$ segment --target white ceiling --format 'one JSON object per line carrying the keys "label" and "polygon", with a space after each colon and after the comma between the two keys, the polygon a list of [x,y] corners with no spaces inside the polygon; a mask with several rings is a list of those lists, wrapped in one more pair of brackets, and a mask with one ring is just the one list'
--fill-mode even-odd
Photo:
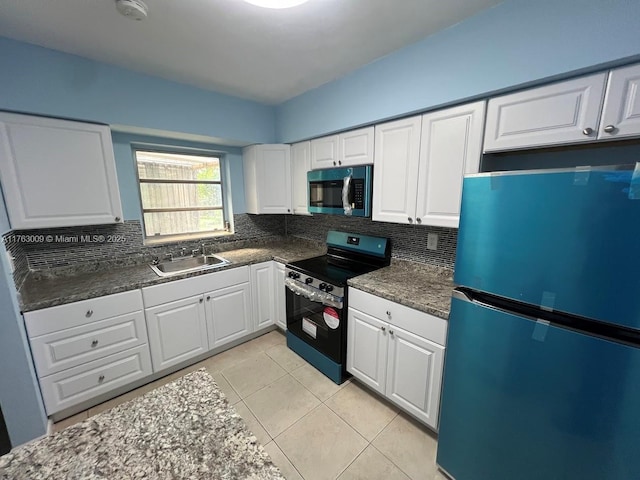
{"label": "white ceiling", "polygon": [[97,60],[152,75],[269,104],[277,104],[342,76],[393,51],[463,20],[486,8],[498,4],[502,0],[311,0],[306,4],[289,9],[271,10],[253,6],[241,0],[144,0],[149,8],[148,18],[139,22],[123,17],[116,11],[115,0],[0,0],[0,35]]}

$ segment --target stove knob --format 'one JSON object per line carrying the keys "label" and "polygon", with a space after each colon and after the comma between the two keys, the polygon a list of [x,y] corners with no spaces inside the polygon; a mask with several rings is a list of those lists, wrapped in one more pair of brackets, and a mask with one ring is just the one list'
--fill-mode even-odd
{"label": "stove knob", "polygon": [[306,284],[311,284],[313,282],[313,278],[309,277],[307,277],[305,281]]}
{"label": "stove knob", "polygon": [[289,272],[288,273],[288,277],[291,278],[295,278],[295,273],[291,271]]}
{"label": "stove knob", "polygon": [[326,285],[325,287],[325,291],[328,292],[334,291],[332,290],[334,289],[332,285]]}
{"label": "stove knob", "polygon": [[327,288],[327,284],[325,283],[320,283],[318,288],[321,290],[325,290]]}

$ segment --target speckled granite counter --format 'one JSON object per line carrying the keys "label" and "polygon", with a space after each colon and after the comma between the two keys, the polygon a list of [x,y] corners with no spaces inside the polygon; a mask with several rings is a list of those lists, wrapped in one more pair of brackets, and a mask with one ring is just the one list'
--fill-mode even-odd
{"label": "speckled granite counter", "polygon": [[209,374],[203,370],[199,370],[137,398],[59,432],[18,448],[0,458],[0,479],[27,479],[32,480],[87,479],[262,479],[284,480],[278,469],[239,416],[229,404]]}
{"label": "speckled granite counter", "polygon": [[25,312],[117,293],[204,274],[210,274],[224,269],[268,261],[274,259],[286,263],[327,253],[326,247],[313,245],[308,243],[292,241],[261,245],[255,248],[245,248],[215,253],[230,261],[230,265],[208,271],[194,272],[167,277],[158,277],[147,264],[122,267],[98,268],[94,271],[72,275],[40,278],[27,278],[19,292],[21,309]]}
{"label": "speckled granite counter", "polygon": [[412,262],[393,259],[390,266],[373,272],[350,279],[348,283],[355,288],[419,310],[441,318],[448,319],[450,308],[453,286],[453,274],[452,270]]}

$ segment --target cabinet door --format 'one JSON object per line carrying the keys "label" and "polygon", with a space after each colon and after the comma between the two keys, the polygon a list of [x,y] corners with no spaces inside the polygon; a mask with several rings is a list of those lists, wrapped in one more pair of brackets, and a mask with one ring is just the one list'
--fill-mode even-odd
{"label": "cabinet door", "polygon": [[245,196],[247,213],[260,214],[274,214],[291,213],[291,180],[290,145],[266,144],[247,147],[243,152],[243,159],[245,179]]}
{"label": "cabinet door", "polygon": [[186,299],[168,303],[151,308],[145,310],[153,368],[154,372],[159,371],[208,351],[207,330],[203,300],[202,296],[195,296]]}
{"label": "cabinet door", "polygon": [[254,329],[257,330],[275,323],[275,303],[273,283],[273,262],[270,261],[251,265],[251,285],[253,308]]}
{"label": "cabinet door", "polygon": [[216,348],[253,332],[251,316],[250,289],[249,283],[244,283],[212,292],[206,295],[207,323],[210,349]]}
{"label": "cabinet door", "polygon": [[640,136],[640,64],[629,67],[616,69],[610,72],[603,112],[598,135],[599,139],[611,139],[632,136]]}
{"label": "cabinet door", "polygon": [[338,161],[338,135],[334,135],[317,139],[311,140],[311,169],[317,169],[330,168],[336,166]]}
{"label": "cabinet door", "polygon": [[275,306],[275,321],[278,326],[284,330],[287,331],[286,316],[286,288],[284,283],[285,277],[285,265],[278,262],[274,262],[275,266],[274,271]]}
{"label": "cabinet door", "polygon": [[339,134],[338,151],[338,165],[347,166],[373,164],[374,160],[374,127],[369,127]]}
{"label": "cabinet door", "polygon": [[424,115],[422,119],[422,128],[416,214],[416,222],[435,226],[458,228],[463,175],[478,172],[482,149],[482,141],[484,122],[485,102],[478,102]]}
{"label": "cabinet door", "polygon": [[374,317],[349,307],[348,312],[347,361],[347,371],[367,385],[381,394],[385,394],[386,383],[387,347],[387,333],[388,325]]}
{"label": "cabinet door", "polygon": [[23,229],[114,223],[123,221],[110,128],[106,126],[23,115],[2,113],[0,117],[0,173],[5,200],[12,229]]}
{"label": "cabinet door", "polygon": [[421,116],[380,124],[375,127],[374,171],[373,192],[373,209],[372,216],[373,220],[400,223],[413,223],[415,215],[421,127]]}
{"label": "cabinet door", "polygon": [[310,155],[310,142],[301,142],[291,146],[292,193],[292,206],[294,214],[301,214],[308,215],[308,189],[307,172],[311,170]]}
{"label": "cabinet door", "polygon": [[433,428],[437,430],[444,352],[444,347],[396,327],[389,326],[389,342],[386,387],[386,394],[389,399]]}
{"label": "cabinet door", "polygon": [[486,152],[518,148],[593,141],[596,137],[606,78],[606,72],[555,84],[523,91],[489,100],[487,114],[484,148]]}

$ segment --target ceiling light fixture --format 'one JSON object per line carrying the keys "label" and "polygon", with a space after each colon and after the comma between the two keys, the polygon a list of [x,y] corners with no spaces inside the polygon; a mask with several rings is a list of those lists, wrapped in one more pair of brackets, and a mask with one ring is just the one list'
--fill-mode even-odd
{"label": "ceiling light fixture", "polygon": [[148,8],[146,4],[141,0],[116,0],[116,7],[119,13],[128,18],[140,21],[146,18],[148,13]]}
{"label": "ceiling light fixture", "polygon": [[243,0],[246,2],[260,7],[276,9],[281,9],[294,7],[302,4],[307,2],[309,0]]}

